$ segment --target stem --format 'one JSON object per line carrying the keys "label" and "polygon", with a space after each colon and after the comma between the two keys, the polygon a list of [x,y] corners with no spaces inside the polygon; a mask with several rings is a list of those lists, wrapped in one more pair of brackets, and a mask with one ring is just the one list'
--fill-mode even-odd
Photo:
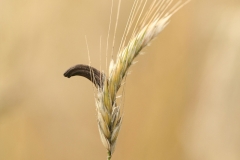
{"label": "stem", "polygon": [[111,160],[111,153],[112,152],[108,151],[108,155],[107,160]]}

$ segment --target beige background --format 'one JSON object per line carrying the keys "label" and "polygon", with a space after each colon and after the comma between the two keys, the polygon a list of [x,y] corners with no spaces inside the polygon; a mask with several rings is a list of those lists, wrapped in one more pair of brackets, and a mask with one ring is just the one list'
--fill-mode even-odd
{"label": "beige background", "polygon": [[[124,114],[124,119],[113,160],[131,160],[135,159],[144,160],[156,160],[160,159],[169,160],[240,160],[240,154],[240,53],[240,0],[194,0],[173,16],[170,24],[150,46],[143,50],[148,54],[138,57],[139,63],[132,67],[132,74],[128,77],[125,89]],[[76,77],[69,79],[63,77],[64,71],[73,65],[79,63],[88,64],[88,59],[85,35],[87,35],[92,65],[98,69],[100,65],[99,40],[102,35],[102,48],[106,42],[111,4],[110,0],[34,0],[0,0],[0,160],[55,160],[106,159],[106,152],[100,141],[96,121],[96,114],[93,97],[93,91],[91,83],[84,78]],[[117,34],[116,44],[120,43],[121,35],[134,0],[123,0],[121,8],[119,26]],[[104,58],[105,50],[101,50]]]}

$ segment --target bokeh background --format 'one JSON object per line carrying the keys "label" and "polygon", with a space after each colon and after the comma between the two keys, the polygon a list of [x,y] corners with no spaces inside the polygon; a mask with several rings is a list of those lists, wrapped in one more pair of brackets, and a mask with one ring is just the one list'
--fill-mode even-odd
{"label": "bokeh background", "polygon": [[[240,0],[192,0],[190,3],[173,16],[169,25],[150,46],[143,51],[148,53],[137,58],[139,62],[131,68],[132,74],[128,76],[125,88],[124,109],[124,119],[113,160],[145,160],[149,159],[180,160],[240,160]],[[107,0],[0,0],[0,160],[55,160],[106,159],[106,151],[101,143],[97,127],[93,88],[89,81],[80,77],[68,79],[63,76],[64,71],[73,65],[81,63],[88,64],[88,54],[85,38],[86,34],[88,43],[92,66],[100,69],[100,37],[102,37],[102,47],[105,47],[108,30],[111,1]],[[119,42],[134,0],[122,0],[119,23],[116,39],[116,47]],[[102,65],[104,67],[105,50],[102,48]],[[114,14],[117,9],[117,1],[114,2]]]}

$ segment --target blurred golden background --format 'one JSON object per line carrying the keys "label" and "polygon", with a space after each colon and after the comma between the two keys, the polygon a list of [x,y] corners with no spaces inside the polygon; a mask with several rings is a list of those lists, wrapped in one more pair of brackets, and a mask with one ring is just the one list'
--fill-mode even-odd
{"label": "blurred golden background", "polygon": [[[124,120],[112,160],[145,160],[149,159],[180,160],[240,160],[240,154],[240,0],[194,0],[172,17],[171,22],[152,44],[144,50],[147,54],[138,57],[139,63],[132,67],[132,74],[128,76],[125,89],[124,112]],[[92,86],[90,82],[83,77],[74,77],[70,79],[63,77],[63,72],[73,65],[81,63],[88,64],[88,57],[85,36],[87,36],[92,66],[99,68],[100,64],[100,35],[102,39],[103,47],[107,37],[111,0],[50,0],[21,1],[17,0],[0,0],[0,160],[55,160],[106,159],[106,151],[101,143],[97,127],[95,105]],[[120,43],[122,34],[134,0],[122,0],[116,44]],[[102,60],[104,56],[105,50],[102,49]],[[115,0],[114,12],[117,7]]]}

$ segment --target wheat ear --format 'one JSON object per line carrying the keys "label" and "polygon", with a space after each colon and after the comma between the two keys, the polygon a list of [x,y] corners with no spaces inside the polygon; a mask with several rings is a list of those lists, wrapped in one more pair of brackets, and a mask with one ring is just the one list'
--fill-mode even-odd
{"label": "wheat ear", "polygon": [[149,44],[151,40],[155,38],[165,27],[168,23],[170,18],[174,13],[166,13],[162,16],[157,16],[138,31],[134,37],[130,40],[128,44],[117,56],[115,65],[111,60],[110,70],[110,74],[107,81],[105,79],[103,90],[99,90],[97,99],[96,100],[98,111],[98,120],[99,130],[101,137],[102,142],[107,149],[110,157],[114,150],[115,146],[122,120],[120,113],[120,109],[116,102],[116,97],[117,93],[128,70],[128,69],[133,63],[134,58],[138,55],[143,48]]}
{"label": "wheat ear", "polygon": [[[99,131],[102,142],[108,152],[108,160],[110,160],[112,155],[114,151],[120,128],[122,123],[122,117],[120,112],[120,108],[117,104],[116,99],[117,93],[124,79],[129,68],[133,63],[134,58],[140,53],[142,49],[148,45],[166,26],[169,22],[172,15],[189,1],[186,1],[183,3],[180,1],[172,7],[170,7],[173,1],[171,0],[163,0],[157,1],[155,0],[152,5],[149,12],[145,15],[138,29],[134,28],[132,37],[127,45],[119,51],[115,64],[112,59],[109,68],[109,77],[92,67],[83,65],[78,65],[69,69],[64,75],[67,77],[70,77],[76,75],[84,76],[90,80],[96,85],[97,89],[96,103],[97,111],[97,118]],[[130,26],[129,24],[128,29],[129,31]]]}
{"label": "wheat ear", "polygon": [[98,114],[98,124],[102,142],[105,147],[108,151],[109,155],[113,153],[118,135],[120,128],[122,120],[120,113],[120,108],[116,102],[116,96],[119,89],[128,69],[132,65],[133,60],[146,45],[165,27],[170,16],[168,16],[158,21],[155,21],[148,26],[143,28],[130,42],[125,48],[118,56],[115,65],[114,63],[111,70],[110,68],[110,74],[109,78],[105,81],[102,89],[98,88],[98,95],[96,99],[96,103]]}

